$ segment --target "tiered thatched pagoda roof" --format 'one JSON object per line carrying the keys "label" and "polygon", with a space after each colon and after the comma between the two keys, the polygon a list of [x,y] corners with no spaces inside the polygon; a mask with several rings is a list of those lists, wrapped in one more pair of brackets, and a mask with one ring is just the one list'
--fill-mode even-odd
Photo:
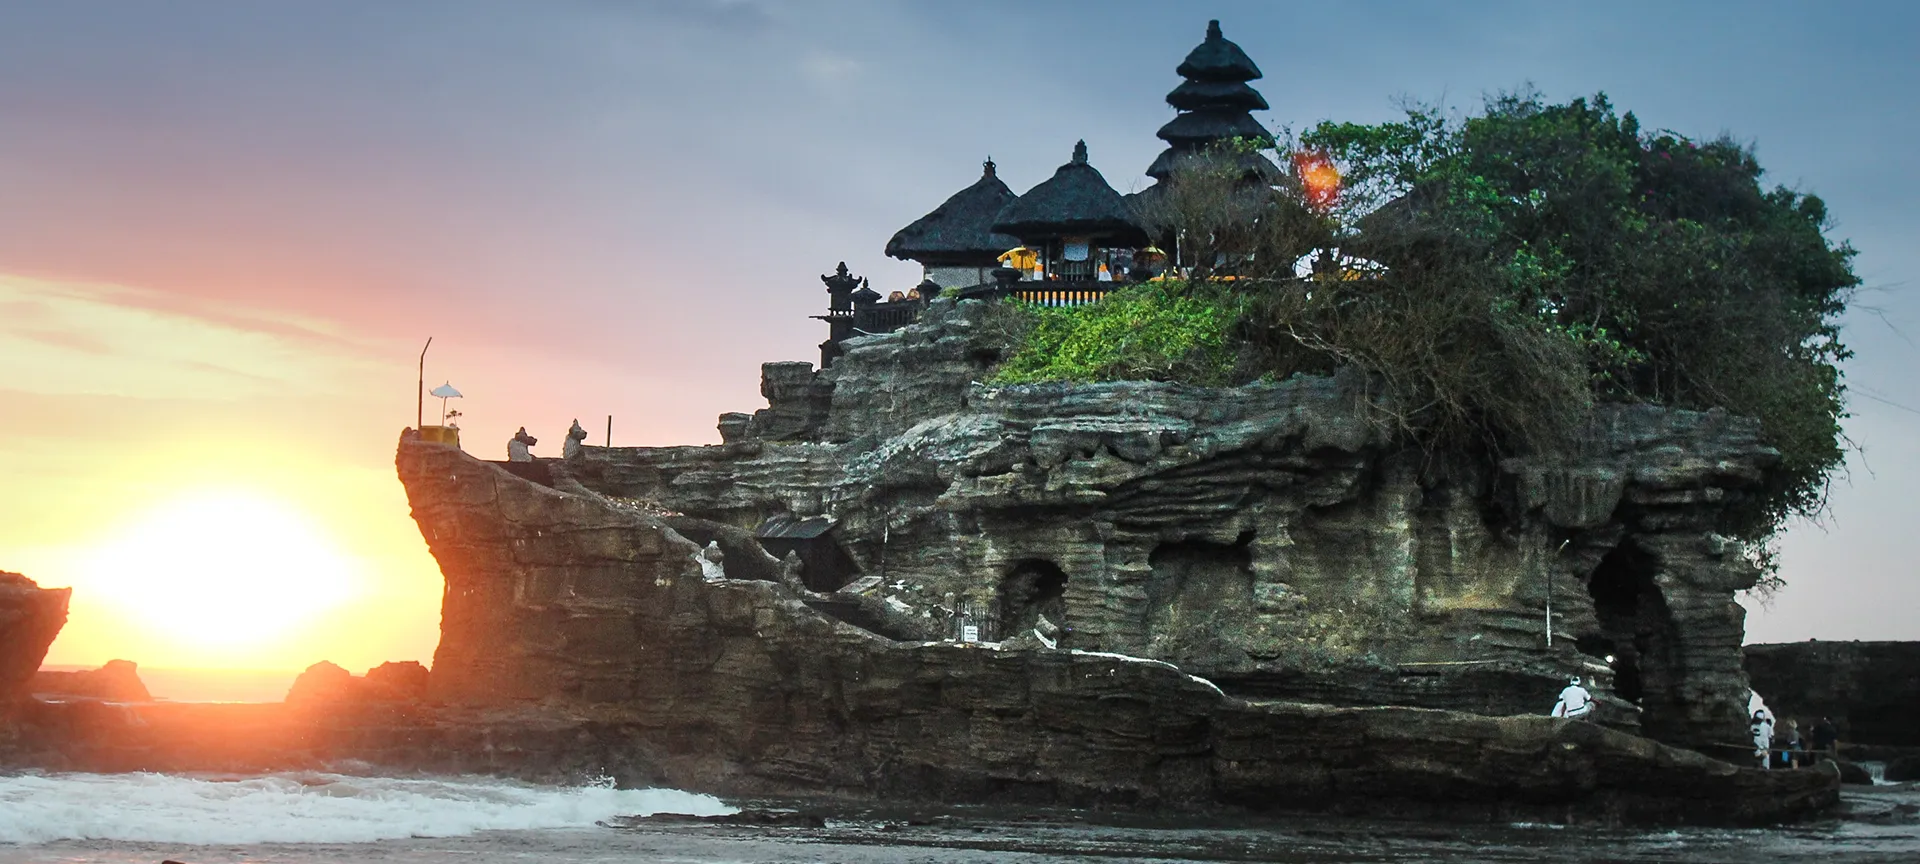
{"label": "tiered thatched pagoda roof", "polygon": [[[1180,157],[1215,144],[1241,138],[1269,144],[1274,138],[1249,112],[1269,108],[1263,96],[1244,82],[1263,77],[1259,69],[1238,45],[1224,38],[1218,20],[1210,21],[1204,42],[1192,50],[1175,71],[1187,80],[1167,95],[1167,102],[1181,112],[1158,131],[1157,136],[1170,145],[1145,172],[1162,182],[1172,173]],[[1246,160],[1249,172],[1265,177],[1277,176],[1279,170],[1263,156],[1249,154]]]}

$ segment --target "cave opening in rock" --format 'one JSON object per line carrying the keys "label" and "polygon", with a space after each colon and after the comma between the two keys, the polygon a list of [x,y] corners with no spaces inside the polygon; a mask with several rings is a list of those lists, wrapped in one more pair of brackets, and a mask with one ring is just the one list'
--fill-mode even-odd
{"label": "cave opening in rock", "polygon": [[1154,656],[1181,662],[1206,663],[1230,659],[1237,652],[1236,637],[1251,618],[1253,606],[1252,531],[1247,531],[1230,544],[1195,538],[1159,544],[1149,556],[1150,577],[1147,584],[1146,631]]}
{"label": "cave opening in rock", "polygon": [[1607,553],[1588,579],[1587,586],[1602,633],[1585,635],[1576,642],[1582,652],[1596,657],[1614,656],[1614,694],[1643,707],[1642,723],[1649,731],[1658,726],[1663,704],[1670,701],[1672,685],[1678,681],[1680,670],[1674,669],[1671,656],[1674,626],[1665,598],[1654,578],[1657,566],[1652,557],[1631,543],[1623,543]]}
{"label": "cave opening in rock", "polygon": [[997,630],[991,636],[994,640],[1009,638],[1023,634],[1037,626],[1039,618],[1043,616],[1063,633],[1067,630],[1065,595],[1068,578],[1064,571],[1051,561],[1036,558],[1017,561],[1002,579],[997,592]]}

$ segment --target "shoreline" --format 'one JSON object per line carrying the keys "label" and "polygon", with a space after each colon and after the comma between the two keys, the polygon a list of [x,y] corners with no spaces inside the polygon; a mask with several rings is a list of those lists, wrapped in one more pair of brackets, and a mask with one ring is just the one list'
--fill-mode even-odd
{"label": "shoreline", "polygon": [[743,810],[734,816],[711,818],[663,816],[606,820],[596,827],[480,831],[456,836],[349,843],[182,844],[117,841],[65,841],[28,845],[0,845],[0,864],[24,864],[53,855],[63,860],[124,864],[170,859],[192,864],[268,861],[301,864],[377,857],[391,864],[439,864],[513,855],[562,864],[604,864],[634,860],[802,862],[829,860],[858,864],[937,860],[965,864],[1028,862],[1206,861],[1211,862],[1453,862],[1590,860],[1597,852],[1608,861],[1701,863],[1753,859],[1871,864],[1909,860],[1920,854],[1920,783],[1848,789],[1832,815],[1809,823],[1761,828],[1637,828],[1509,823],[1477,824],[1321,814],[1166,815],[1052,808],[894,805],[791,799],[729,801]]}

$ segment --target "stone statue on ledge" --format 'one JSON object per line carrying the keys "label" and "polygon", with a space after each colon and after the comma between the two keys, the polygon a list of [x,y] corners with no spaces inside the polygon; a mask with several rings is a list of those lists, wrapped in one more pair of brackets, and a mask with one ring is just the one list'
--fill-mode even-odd
{"label": "stone statue on ledge", "polygon": [[573,422],[563,445],[563,458],[570,459],[582,454],[584,443],[589,433],[581,426],[576,418]]}
{"label": "stone statue on ledge", "polygon": [[537,439],[529,434],[523,425],[508,443],[508,462],[533,462],[529,449],[537,444]]}

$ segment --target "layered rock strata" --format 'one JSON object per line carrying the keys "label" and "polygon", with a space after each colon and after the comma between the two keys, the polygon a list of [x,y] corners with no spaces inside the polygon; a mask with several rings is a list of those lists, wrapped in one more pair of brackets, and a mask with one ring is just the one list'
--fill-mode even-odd
{"label": "layered rock strata", "polygon": [[[744,549],[728,550],[722,563],[649,511],[581,488],[557,489],[531,483],[444,446],[404,439],[396,461],[416,519],[447,580],[443,633],[429,694],[453,712],[523,712],[546,720],[528,739],[576,738],[548,757],[557,761],[605,760],[627,779],[736,795],[831,793],[943,800],[1177,807],[1422,808],[1456,814],[1663,821],[1764,821],[1809,812],[1835,800],[1837,783],[1824,773],[1752,771],[1589,724],[1541,717],[1498,718],[1411,708],[1354,708],[1240,700],[1165,662],[1102,652],[897,641],[816,611],[814,596],[783,581],[733,578]],[[466,751],[469,761],[514,762],[509,751]],[[779,563],[763,555],[758,572],[778,574]]]}
{"label": "layered rock strata", "polygon": [[827,519],[826,537],[852,560],[853,591],[937,623],[972,620],[988,640],[1025,633],[1042,618],[1062,631],[1062,646],[1159,658],[1213,680],[1233,695],[1356,705],[1399,705],[1509,714],[1544,712],[1568,675],[1597,677],[1609,722],[1702,749],[1743,740],[1746,682],[1740,658],[1744,614],[1732,597],[1757,578],[1740,545],[1714,532],[1724,508],[1756,488],[1778,455],[1760,443],[1757,424],[1739,417],[1638,406],[1603,406],[1573,454],[1550,461],[1426,453],[1384,434],[1373,389],[1361,376],[1305,377],[1226,390],[1144,382],[996,387],[981,385],[1009,346],[992,306],[937,300],[915,327],[850,341],[832,369],[802,381],[796,364],[768,364],[766,391],[773,405],[746,422],[730,414],[728,443],[717,447],[585,448],[579,458],[554,463],[555,486],[584,489],[750,530],[772,519]]}

